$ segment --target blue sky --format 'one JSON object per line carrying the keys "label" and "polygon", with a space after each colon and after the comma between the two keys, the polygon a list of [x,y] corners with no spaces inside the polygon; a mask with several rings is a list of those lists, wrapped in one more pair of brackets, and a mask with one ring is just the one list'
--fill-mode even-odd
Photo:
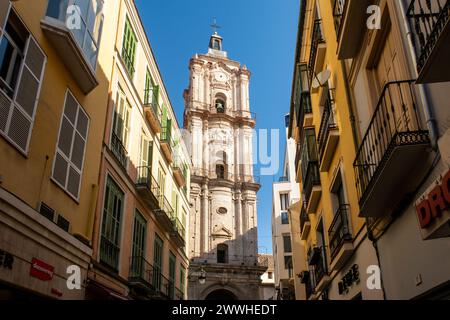
{"label": "blue sky", "polygon": [[[189,75],[188,69],[189,59],[196,53],[206,53],[210,35],[212,31],[211,26],[213,17],[217,17],[217,23],[222,27],[218,32],[223,38],[223,45],[230,58],[246,65],[252,73],[250,85],[250,94],[251,110],[257,114],[257,128],[264,129],[278,128],[284,130],[284,115],[289,112],[289,105],[299,7],[300,0],[169,0],[135,0],[137,4],[173,106],[177,114],[178,120],[181,126],[184,106],[182,94],[184,89],[188,87]],[[261,176],[262,187],[258,194],[258,239],[259,253],[272,252],[271,232],[272,183],[278,176],[279,172],[274,176]],[[284,150],[284,131],[280,131],[280,167],[283,160]]]}

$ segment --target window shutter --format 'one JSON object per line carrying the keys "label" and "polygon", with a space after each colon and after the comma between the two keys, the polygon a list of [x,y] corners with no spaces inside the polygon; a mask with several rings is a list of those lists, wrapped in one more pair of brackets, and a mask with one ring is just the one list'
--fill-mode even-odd
{"label": "window shutter", "polygon": [[148,149],[149,147],[148,156],[148,164],[152,169],[153,161],[153,143],[151,140],[149,143]]}
{"label": "window shutter", "polygon": [[142,133],[141,138],[141,166],[143,167],[147,167],[148,165],[148,159],[149,153],[148,155],[149,147],[149,142],[147,138],[144,133]]}
{"label": "window shutter", "polygon": [[36,110],[46,59],[46,57],[32,36],[29,36],[26,49],[24,54],[25,58],[22,66],[15,97],[15,101],[8,130],[8,135],[17,146],[24,151],[27,152],[31,132]]}

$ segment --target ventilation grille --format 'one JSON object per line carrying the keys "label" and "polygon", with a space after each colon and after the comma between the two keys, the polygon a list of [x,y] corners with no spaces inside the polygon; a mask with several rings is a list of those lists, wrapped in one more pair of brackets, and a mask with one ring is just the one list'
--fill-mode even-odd
{"label": "ventilation grille", "polygon": [[69,231],[70,223],[70,222],[63,217],[64,216],[58,215],[57,221],[57,225],[63,230],[67,232]]}
{"label": "ventilation grille", "polygon": [[40,210],[40,214],[48,219],[48,220],[53,221],[54,219],[55,213],[54,209],[53,209],[47,205],[43,202],[41,202]]}

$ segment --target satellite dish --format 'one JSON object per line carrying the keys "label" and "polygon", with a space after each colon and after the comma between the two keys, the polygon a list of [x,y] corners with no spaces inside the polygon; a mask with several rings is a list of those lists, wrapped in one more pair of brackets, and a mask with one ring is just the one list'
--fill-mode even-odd
{"label": "satellite dish", "polygon": [[312,85],[313,89],[316,89],[325,85],[330,78],[331,76],[331,71],[327,69],[318,74],[316,74],[313,80]]}

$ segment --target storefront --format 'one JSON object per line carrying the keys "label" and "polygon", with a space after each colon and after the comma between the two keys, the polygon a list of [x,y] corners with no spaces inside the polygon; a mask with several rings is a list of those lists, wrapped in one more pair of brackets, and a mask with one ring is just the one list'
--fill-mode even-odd
{"label": "storefront", "polygon": [[90,248],[28,206],[13,195],[0,188],[0,299],[23,299],[27,300],[44,299],[85,299],[85,281],[92,251]]}

